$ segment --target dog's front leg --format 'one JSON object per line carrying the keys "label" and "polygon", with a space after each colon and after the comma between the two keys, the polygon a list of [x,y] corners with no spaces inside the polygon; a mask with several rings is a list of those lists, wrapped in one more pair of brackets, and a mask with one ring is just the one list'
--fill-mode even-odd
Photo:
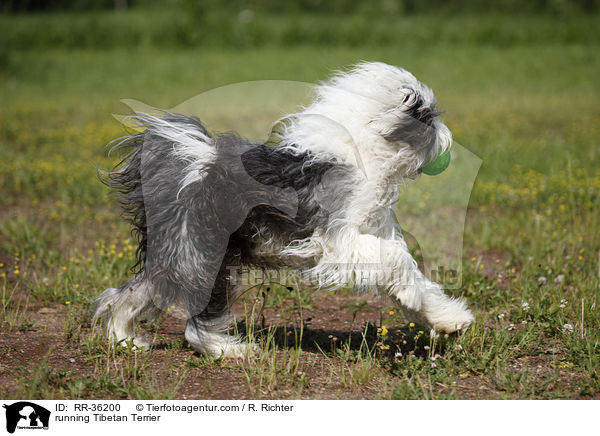
{"label": "dog's front leg", "polygon": [[438,333],[451,333],[467,329],[474,322],[474,316],[468,309],[465,301],[460,299],[447,296],[440,285],[427,279],[419,269],[416,262],[412,257],[404,240],[400,239],[384,239],[369,235],[358,235],[351,262],[355,265],[364,265],[377,271],[377,288],[381,293],[386,292],[400,303],[406,316],[412,321],[426,324]]}

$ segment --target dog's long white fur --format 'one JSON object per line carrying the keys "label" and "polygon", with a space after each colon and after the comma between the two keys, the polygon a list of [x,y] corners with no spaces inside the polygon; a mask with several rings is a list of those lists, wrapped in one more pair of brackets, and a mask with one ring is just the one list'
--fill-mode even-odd
{"label": "dog's long white fur", "polygon": [[[346,285],[345,279],[363,274],[365,265],[378,266],[387,278],[375,285],[355,283],[357,290],[367,289],[388,294],[399,302],[408,320],[427,324],[436,332],[453,332],[467,329],[475,319],[464,301],[446,296],[440,285],[429,280],[420,272],[393,218],[393,207],[400,183],[418,176],[419,169],[440,150],[450,148],[452,140],[449,129],[438,119],[431,121],[437,135],[435,150],[420,151],[407,144],[390,143],[385,137],[397,123],[407,116],[407,108],[413,106],[415,97],[431,105],[435,100],[432,92],[407,71],[381,63],[360,63],[348,72],[339,73],[328,82],[318,86],[316,101],[301,112],[290,116],[282,133],[282,147],[288,147],[291,153],[309,152],[321,159],[353,166],[358,169],[354,192],[348,199],[345,216],[331,223],[329,228],[315,233],[304,239],[283,243],[273,238],[262,240],[256,248],[256,255],[279,261],[286,266],[306,268],[322,287],[333,288]],[[153,304],[146,296],[145,285],[136,283],[134,278],[129,293],[119,295],[109,289],[99,297],[96,319],[106,318],[109,337],[120,340],[135,336],[133,324]],[[157,130],[174,145],[173,154],[188,163],[188,169],[181,179],[181,190],[202,176],[202,166],[215,157],[210,137],[190,133],[156,118]],[[195,349],[216,357],[242,357],[254,348],[220,332],[229,320],[221,319],[210,325],[195,325],[188,322],[186,338]],[[144,346],[144,341],[136,338],[136,345]]]}

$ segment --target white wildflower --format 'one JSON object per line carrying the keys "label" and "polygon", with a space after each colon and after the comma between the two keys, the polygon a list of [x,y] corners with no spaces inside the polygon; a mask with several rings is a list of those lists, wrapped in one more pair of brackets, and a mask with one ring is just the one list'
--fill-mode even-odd
{"label": "white wildflower", "polygon": [[566,334],[569,334],[573,332],[574,330],[574,329],[573,325],[569,324],[570,323],[565,323],[562,329],[562,332]]}

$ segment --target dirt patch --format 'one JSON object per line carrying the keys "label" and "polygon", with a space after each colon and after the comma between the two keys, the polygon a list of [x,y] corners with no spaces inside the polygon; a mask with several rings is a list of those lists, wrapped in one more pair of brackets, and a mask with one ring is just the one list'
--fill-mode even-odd
{"label": "dirt patch", "polygon": [[[107,358],[101,350],[95,351],[87,342],[91,336],[87,308],[55,304],[28,308],[29,328],[11,331],[0,336],[0,397],[112,399],[143,397],[194,399],[375,399],[394,397],[394,389],[415,383],[412,374],[394,370],[394,355],[413,357],[416,364],[429,365],[425,350],[416,346],[415,331],[404,325],[389,299],[364,295],[323,293],[315,294],[308,305],[270,306],[265,308],[255,320],[252,330],[263,351],[252,361],[212,361],[194,352],[184,340],[185,320],[165,316],[159,323],[146,325],[155,338],[151,353],[140,352],[130,357]],[[572,391],[576,376],[566,367],[562,372],[556,356],[561,351],[549,348],[532,355],[521,355],[508,361],[500,372],[485,370],[486,374],[459,369],[450,377],[432,380],[432,389],[436,396],[467,399],[552,397],[571,398],[589,398]],[[386,342],[391,348],[380,352],[376,362],[355,359],[363,346],[371,350],[383,344],[377,330],[383,324],[389,331]],[[247,331],[243,300],[233,307],[240,331]],[[107,374],[118,382],[119,389],[103,386],[108,382],[101,377]],[[143,368],[144,375],[126,376],[133,364]],[[69,382],[75,380],[81,385],[94,387],[77,391]],[[520,391],[520,380],[526,380],[527,391]],[[142,395],[135,390],[142,387],[147,389]]]}
{"label": "dirt patch", "polygon": [[[344,296],[318,294],[311,309],[303,312],[303,319],[291,317],[283,322],[282,315],[272,308],[265,309],[262,315],[263,326],[256,326],[257,336],[263,341],[261,328],[269,330],[273,336],[276,347],[274,358],[283,360],[295,345],[293,332],[303,325],[302,351],[297,369],[274,368],[278,382],[255,387],[247,380],[257,376],[250,363],[225,361],[207,363],[205,358],[194,352],[183,340],[185,321],[172,317],[165,317],[156,330],[154,347],[146,360],[147,372],[167,378],[172,376],[175,370],[185,369],[188,373],[177,392],[176,398],[187,399],[303,398],[347,399],[379,398],[385,385],[392,382],[391,376],[380,379],[375,378],[360,385],[345,386],[332,376],[332,367],[337,365],[336,358],[326,357],[321,350],[328,351],[352,337],[353,343],[360,344],[364,323],[379,323],[381,310],[387,301],[374,297]],[[58,374],[67,379],[71,377],[98,377],[94,359],[82,344],[68,339],[65,328],[68,311],[78,309],[56,304],[30,308],[26,317],[33,323],[30,329],[23,331],[13,331],[0,337],[0,384],[4,397],[13,397],[26,391],[27,380],[43,369],[50,374]],[[237,319],[244,319],[244,310],[241,302],[234,309]],[[81,329],[81,340],[91,333],[88,324]],[[240,329],[246,328],[240,322]]]}

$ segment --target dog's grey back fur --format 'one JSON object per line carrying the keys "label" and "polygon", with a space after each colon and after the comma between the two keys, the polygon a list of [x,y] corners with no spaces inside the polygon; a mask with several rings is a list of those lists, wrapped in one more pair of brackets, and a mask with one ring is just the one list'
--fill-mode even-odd
{"label": "dog's grey back fur", "polygon": [[[152,117],[136,117],[146,127],[146,132],[126,137],[118,144],[118,148],[133,147],[116,171],[107,174],[103,181],[121,196],[121,203],[137,234],[139,242],[137,265],[143,279],[150,282],[154,291],[154,302],[161,307],[176,305],[186,309],[190,315],[209,319],[221,316],[235,298],[227,287],[228,267],[237,264],[260,264],[262,260],[254,258],[253,249],[260,239],[279,238],[283,244],[307,237],[318,227],[327,228],[331,210],[344,210],[341,204],[336,207],[335,202],[343,202],[346,196],[342,191],[351,189],[354,171],[351,167],[317,159],[309,153],[291,153],[289,147],[274,147],[250,142],[231,134],[211,136],[197,118],[165,113],[161,120],[183,126],[189,134],[210,138],[215,155],[200,168],[193,168],[203,175],[181,189],[182,174],[189,170],[189,163],[179,158],[173,149],[178,145],[157,134]],[[325,174],[330,178],[334,176],[341,191],[328,200],[327,209],[315,196]]]}

